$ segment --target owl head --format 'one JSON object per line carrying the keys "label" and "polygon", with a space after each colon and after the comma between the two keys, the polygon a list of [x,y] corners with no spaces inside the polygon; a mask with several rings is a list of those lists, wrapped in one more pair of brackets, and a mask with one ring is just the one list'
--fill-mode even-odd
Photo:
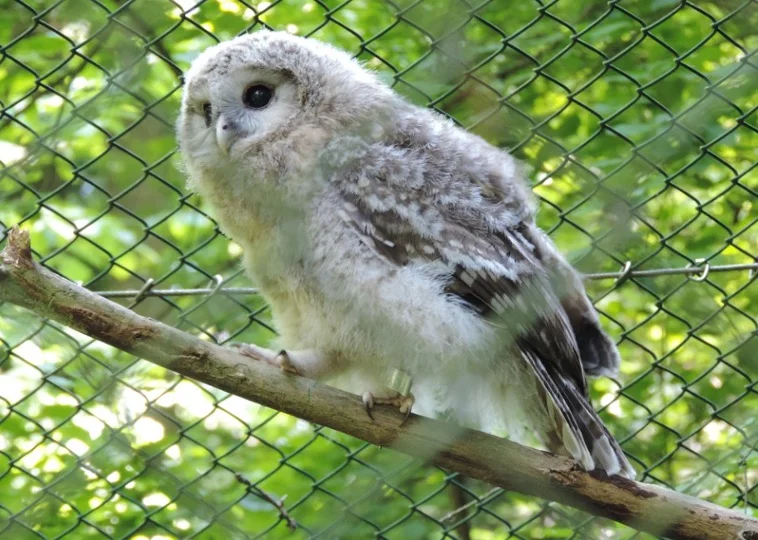
{"label": "owl head", "polygon": [[244,184],[250,189],[277,178],[315,158],[319,151],[336,134],[358,129],[377,120],[377,111],[388,110],[387,102],[397,99],[391,90],[344,52],[323,43],[278,32],[260,31],[221,43],[206,50],[194,61],[186,75],[181,111],[177,128],[184,164],[193,186],[203,192]]}

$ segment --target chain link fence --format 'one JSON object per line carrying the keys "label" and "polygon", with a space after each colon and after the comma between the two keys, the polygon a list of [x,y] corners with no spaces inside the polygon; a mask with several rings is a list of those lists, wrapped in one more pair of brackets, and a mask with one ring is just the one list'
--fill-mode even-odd
{"label": "chain link fence", "polygon": [[[198,198],[187,191],[176,153],[173,123],[179,109],[182,73],[201,50],[219,41],[263,26],[317,38],[351,51],[411,101],[430,106],[524,160],[541,202],[539,220],[579,269],[597,278],[586,282],[605,326],[618,342],[624,361],[618,380],[600,379],[592,384],[592,398],[644,479],[758,516],[758,390],[757,283],[752,271],[758,249],[756,218],[758,182],[758,3],[753,1],[571,0],[507,2],[482,0],[332,0],[260,2],[229,0],[7,0],[0,2],[0,239],[14,223],[30,230],[36,254],[47,267],[144,313],[211,341],[267,342],[273,335],[268,310],[241,272],[238,247],[220,234]],[[195,383],[6,303],[0,306],[0,537],[9,539],[98,538],[474,538],[648,538],[614,523],[455,475]],[[293,530],[271,501],[279,502],[296,524]]]}

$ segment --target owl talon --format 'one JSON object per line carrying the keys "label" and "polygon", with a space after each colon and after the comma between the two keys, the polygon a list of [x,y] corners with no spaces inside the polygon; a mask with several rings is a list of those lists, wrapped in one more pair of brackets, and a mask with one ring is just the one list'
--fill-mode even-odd
{"label": "owl talon", "polygon": [[274,365],[278,366],[284,372],[296,375],[301,375],[299,371],[292,362],[286,350],[281,350],[275,357],[273,361]]}
{"label": "owl talon", "polygon": [[375,404],[373,393],[367,392],[363,394],[362,398],[365,410],[370,419],[373,421],[375,420],[371,411]]}
{"label": "owl talon", "polygon": [[401,427],[406,423],[410,416],[411,412],[411,407],[408,407],[407,411],[406,411],[403,419],[400,424],[400,428]]}
{"label": "owl talon", "polygon": [[404,412],[405,414],[400,426],[404,425],[410,417],[415,400],[414,396],[411,393],[406,396],[397,396],[400,401],[399,410],[402,414]]}
{"label": "owl talon", "polygon": [[403,419],[400,424],[401,427],[405,424],[410,416],[415,399],[413,395],[404,396],[398,393],[392,397],[382,398],[377,398],[370,392],[365,392],[362,397],[365,409],[372,422],[374,418],[371,411],[376,405],[389,405],[397,408],[400,413],[404,415]]}
{"label": "owl talon", "polygon": [[241,343],[234,342],[228,345],[228,347],[240,354],[258,361],[262,360],[269,364],[279,368],[284,372],[296,375],[301,375],[300,371],[295,366],[286,350],[282,350],[275,354],[271,351],[251,344]]}

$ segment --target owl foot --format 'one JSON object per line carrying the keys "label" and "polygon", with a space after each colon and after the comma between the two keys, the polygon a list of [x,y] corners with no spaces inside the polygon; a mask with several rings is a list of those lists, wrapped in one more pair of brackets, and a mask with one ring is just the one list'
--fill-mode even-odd
{"label": "owl foot", "polygon": [[302,375],[297,368],[292,362],[289,355],[286,350],[282,350],[274,357],[274,365],[277,365],[282,371],[296,375]]}
{"label": "owl foot", "polygon": [[405,424],[409,417],[415,400],[413,394],[403,395],[398,393],[392,397],[380,398],[376,397],[370,392],[365,392],[362,397],[365,409],[369,417],[374,421],[374,418],[371,412],[375,405],[389,405],[397,408],[404,417],[400,425],[401,426]]}
{"label": "owl foot", "polygon": [[269,364],[279,368],[284,372],[296,375],[301,375],[300,371],[295,366],[286,350],[282,350],[277,353],[251,344],[238,343],[234,343],[229,346],[238,353],[258,361],[262,359]]}

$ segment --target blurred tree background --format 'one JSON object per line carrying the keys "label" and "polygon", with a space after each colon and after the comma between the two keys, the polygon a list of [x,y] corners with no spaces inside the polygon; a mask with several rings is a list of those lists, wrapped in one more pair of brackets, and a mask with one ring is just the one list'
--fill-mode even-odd
{"label": "blurred tree background", "polygon": [[[97,291],[138,291],[152,278],[154,288],[206,288],[222,275],[224,286],[250,286],[239,267],[240,248],[220,234],[200,199],[186,190],[172,126],[179,110],[182,73],[204,48],[240,33],[268,27],[326,41],[350,51],[413,102],[435,108],[523,160],[541,203],[539,221],[581,270],[588,273],[620,271],[628,260],[637,269],[752,263],[758,253],[756,214],[758,182],[758,2],[747,0],[520,0],[331,0],[258,2],[229,0],[1,0],[0,15],[0,240],[14,223],[30,230],[36,253],[48,267]],[[622,526],[560,506],[461,479],[407,458],[200,385],[7,304],[0,306],[0,536],[7,539],[68,538],[369,538],[650,538]],[[758,516],[758,392],[757,281],[748,271],[709,272],[701,282],[682,274],[587,281],[605,327],[618,340],[624,360],[618,380],[599,379],[592,386],[592,398],[643,478]],[[161,296],[135,294],[120,300],[140,312],[210,340],[266,343],[273,334],[265,304],[258,296],[221,293]],[[234,479],[237,472],[284,503],[299,528],[290,532],[275,508]]]}

